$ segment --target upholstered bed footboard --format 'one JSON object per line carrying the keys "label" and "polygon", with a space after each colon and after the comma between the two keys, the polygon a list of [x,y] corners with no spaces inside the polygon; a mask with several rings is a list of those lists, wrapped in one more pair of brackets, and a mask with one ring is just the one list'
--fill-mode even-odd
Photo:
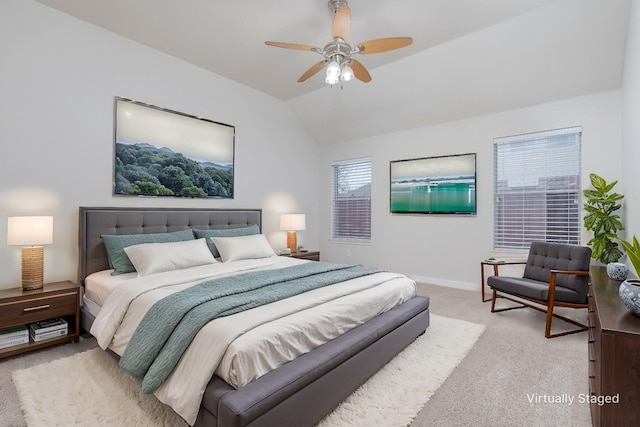
{"label": "upholstered bed footboard", "polygon": [[298,426],[313,425],[325,416],[398,353],[425,331],[429,324],[429,299],[425,297],[416,297],[406,302],[339,337],[292,361],[237,390],[214,375],[205,392],[199,415],[195,425],[224,427],[293,425]]}

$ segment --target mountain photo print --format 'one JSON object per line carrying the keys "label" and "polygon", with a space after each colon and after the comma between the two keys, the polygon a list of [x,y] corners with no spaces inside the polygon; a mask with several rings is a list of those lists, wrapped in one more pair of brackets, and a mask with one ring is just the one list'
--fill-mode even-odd
{"label": "mountain photo print", "polygon": [[122,98],[115,98],[115,129],[114,194],[118,195],[199,198],[234,198],[234,149],[235,127]]}

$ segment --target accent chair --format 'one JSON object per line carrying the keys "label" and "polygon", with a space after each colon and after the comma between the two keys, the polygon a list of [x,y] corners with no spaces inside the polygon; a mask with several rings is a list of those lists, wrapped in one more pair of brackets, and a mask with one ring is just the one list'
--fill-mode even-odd
{"label": "accent chair", "polygon": [[[587,326],[572,319],[552,312],[555,307],[588,308],[589,267],[591,256],[591,248],[583,246],[541,242],[532,242],[528,256],[525,267],[523,277],[491,276],[487,279],[488,286],[492,288],[492,295],[491,312],[499,312],[527,307],[546,312],[545,338],[551,338],[588,330]],[[559,318],[579,328],[552,334],[551,325],[553,317]],[[497,309],[495,305],[496,300],[502,298],[521,304],[517,306]]]}

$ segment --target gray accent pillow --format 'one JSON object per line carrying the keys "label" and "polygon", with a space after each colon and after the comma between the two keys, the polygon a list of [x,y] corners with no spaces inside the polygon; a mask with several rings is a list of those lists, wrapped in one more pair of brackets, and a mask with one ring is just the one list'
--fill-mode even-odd
{"label": "gray accent pillow", "polygon": [[220,257],[220,253],[211,239],[211,237],[237,237],[251,235],[260,234],[260,230],[257,224],[247,227],[224,229],[217,229],[203,230],[193,229],[196,238],[205,238],[212,253],[216,258]]}
{"label": "gray accent pillow", "polygon": [[110,265],[114,270],[111,274],[115,275],[132,272],[136,271],[127,254],[125,253],[124,248],[129,246],[146,243],[159,243],[185,241],[195,239],[193,231],[189,229],[166,233],[133,234],[129,235],[102,235],[101,237],[105,245]]}

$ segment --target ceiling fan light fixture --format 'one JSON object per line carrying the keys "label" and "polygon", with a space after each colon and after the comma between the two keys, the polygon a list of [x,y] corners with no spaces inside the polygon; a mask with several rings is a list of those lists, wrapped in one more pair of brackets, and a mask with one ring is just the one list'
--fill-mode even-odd
{"label": "ceiling fan light fixture", "polygon": [[334,76],[339,77],[341,70],[340,64],[336,61],[334,59],[328,66],[326,72],[327,77],[332,76]]}
{"label": "ceiling fan light fixture", "polygon": [[347,82],[353,79],[354,75],[353,71],[349,65],[345,65],[342,69],[341,76],[341,80]]}
{"label": "ceiling fan light fixture", "polygon": [[340,79],[339,75],[330,75],[327,73],[325,80],[326,83],[330,85],[333,85],[338,83]]}

